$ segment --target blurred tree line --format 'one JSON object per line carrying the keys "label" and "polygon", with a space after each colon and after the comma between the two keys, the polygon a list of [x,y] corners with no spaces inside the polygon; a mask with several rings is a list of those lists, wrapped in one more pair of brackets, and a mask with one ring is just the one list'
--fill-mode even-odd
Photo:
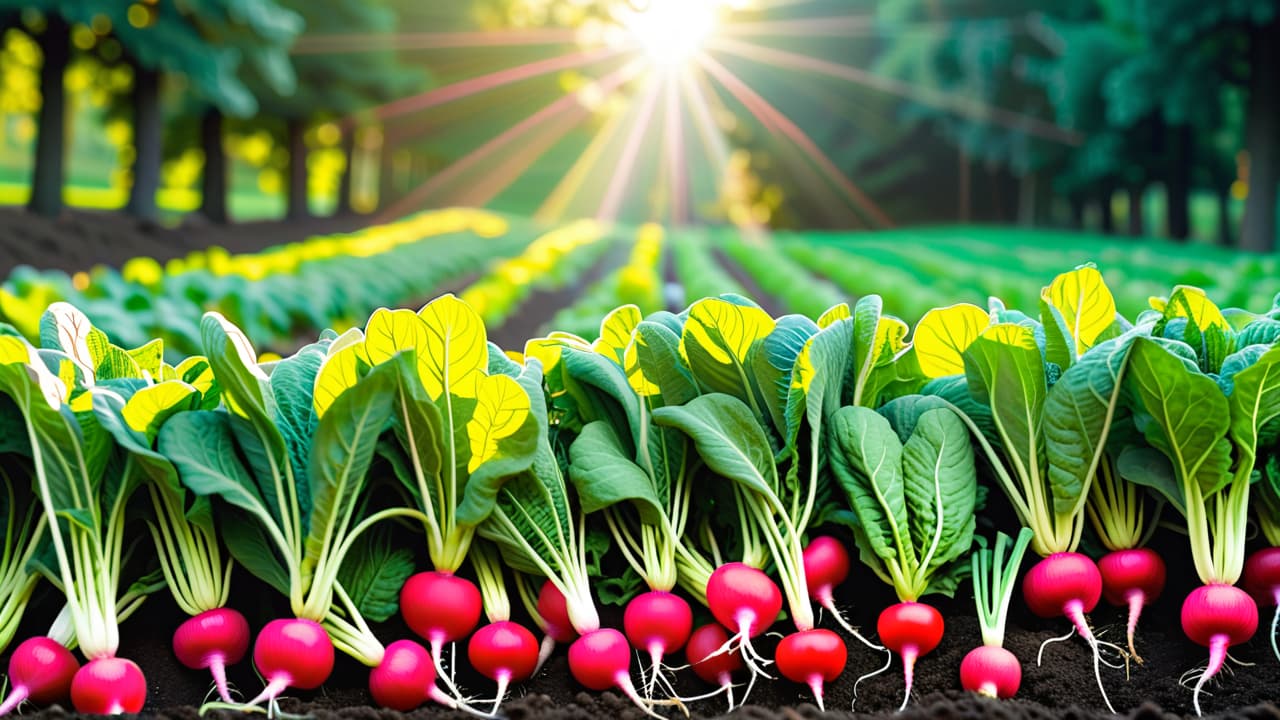
{"label": "blurred tree line", "polygon": [[[908,90],[898,94],[845,86],[845,97],[823,112],[806,115],[816,137],[872,196],[885,201],[891,216],[902,219],[1082,224],[1087,209],[1103,232],[1154,234],[1148,205],[1161,206],[1160,231],[1177,240],[1189,238],[1192,192],[1212,194],[1218,201],[1218,242],[1254,251],[1276,250],[1277,187],[1280,182],[1280,0],[984,0],[884,0],[875,5],[875,32],[827,49],[845,64],[871,68],[877,76],[902,81]],[[820,0],[823,9],[807,8],[805,15],[838,14],[849,6],[838,0]],[[789,197],[790,213],[802,217],[822,212]],[[1233,226],[1232,204],[1245,200],[1240,227]],[[1125,227],[1116,227],[1115,207],[1128,219]],[[893,119],[892,127],[881,127],[881,117]]]}
{"label": "blurred tree line", "polygon": [[[349,190],[359,111],[414,91],[426,81],[422,72],[403,65],[389,45],[377,39],[396,30],[396,12],[380,0],[65,0],[0,0],[0,34],[16,30],[29,36],[39,49],[39,99],[29,210],[51,218],[61,214],[67,157],[67,69],[74,61],[87,59],[99,67],[123,69],[130,79],[109,99],[110,116],[128,121],[133,137],[127,158],[131,179],[126,213],[150,223],[159,218],[156,197],[164,161],[195,149],[202,160],[200,213],[213,222],[226,222],[228,185],[227,134],[256,139],[264,134],[279,153],[263,152],[263,161],[282,165],[288,217],[296,219],[308,214],[308,134],[319,128],[342,133],[339,144],[345,158],[340,189]],[[357,53],[291,55],[291,49],[304,28],[307,32],[367,35],[369,48]],[[161,90],[167,87],[178,101],[177,108],[165,113]],[[344,209],[351,192],[339,192],[339,211]]]}

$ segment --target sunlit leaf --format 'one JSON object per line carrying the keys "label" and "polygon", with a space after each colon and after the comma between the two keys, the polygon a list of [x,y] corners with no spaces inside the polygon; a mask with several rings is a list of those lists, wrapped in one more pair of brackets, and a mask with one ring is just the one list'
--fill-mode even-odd
{"label": "sunlit leaf", "polygon": [[457,387],[465,387],[469,376],[474,373],[484,373],[488,363],[487,335],[481,317],[470,307],[451,294],[447,294],[433,301],[418,312],[425,322],[426,332],[425,342],[418,347],[419,367],[424,387],[432,399],[437,399],[445,392]]}
{"label": "sunlit leaf", "polygon": [[924,315],[916,326],[912,343],[921,368],[927,378],[936,378],[964,373],[963,353],[990,323],[990,314],[985,310],[968,302],[954,305],[931,310]]}
{"label": "sunlit leaf", "polygon": [[1115,320],[1116,307],[1114,299],[1100,272],[1095,267],[1085,266],[1059,275],[1042,292],[1042,297],[1060,312],[1075,343],[1076,355],[1083,354]]}

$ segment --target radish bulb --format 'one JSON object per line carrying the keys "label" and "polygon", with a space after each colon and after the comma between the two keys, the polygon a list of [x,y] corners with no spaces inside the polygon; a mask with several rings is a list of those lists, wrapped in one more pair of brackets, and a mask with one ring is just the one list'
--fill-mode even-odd
{"label": "radish bulb", "polygon": [[824,629],[812,629],[791,634],[783,638],[776,650],[775,658],[779,672],[790,680],[807,684],[812,690],[819,710],[824,712],[824,682],[834,681],[843,671],[846,665],[848,652],[842,639],[832,631]]}
{"label": "radish bulb", "polygon": [[1280,660],[1280,647],[1277,643],[1277,632],[1280,621],[1280,547],[1268,547],[1257,551],[1248,558],[1244,567],[1244,584],[1246,589],[1260,606],[1276,606],[1271,622],[1270,642],[1274,654]]}
{"label": "radish bulb", "polygon": [[732,712],[736,706],[734,700],[732,675],[744,667],[740,651],[719,652],[730,640],[728,632],[719,623],[709,623],[698,628],[692,632],[685,648],[686,657],[695,674],[705,682],[718,685],[719,689],[703,697],[710,697],[723,692],[728,695],[728,712]]}
{"label": "radish bulb", "polygon": [[11,655],[8,666],[8,677],[12,688],[0,707],[0,715],[7,715],[27,699],[38,705],[47,705],[67,699],[70,695],[73,678],[81,667],[74,656],[65,646],[49,637],[38,636],[30,638],[20,643]]}
{"label": "radish bulb", "polygon": [[847,580],[851,562],[848,552],[842,543],[832,536],[819,536],[810,541],[803,551],[803,563],[809,596],[831,615],[842,628],[856,639],[874,650],[881,651],[886,649],[868,640],[846,620],[835,605],[833,593],[835,587]]}
{"label": "radish bulb", "polygon": [[571,672],[575,679],[586,688],[596,691],[615,689],[620,691],[645,713],[657,718],[663,717],[653,711],[651,706],[657,704],[674,704],[683,707],[678,700],[664,701],[645,700],[637,692],[629,676],[631,650],[625,635],[611,628],[603,628],[582,634],[570,647],[568,660]]}
{"label": "radish bulb", "polygon": [[1222,668],[1230,646],[1248,641],[1256,631],[1258,623],[1257,606],[1248,594],[1235,586],[1224,584],[1211,584],[1199,587],[1192,591],[1185,600],[1181,612],[1181,623],[1185,633],[1192,641],[1209,648],[1209,662],[1196,683],[1193,696],[1194,705],[1197,715],[1201,714],[1199,696],[1204,684]]}
{"label": "radish bulb", "polygon": [[908,601],[889,606],[880,615],[877,622],[877,631],[881,640],[888,649],[901,655],[903,659],[905,689],[904,700],[898,711],[903,711],[908,703],[913,685],[915,663],[921,657],[933,651],[940,642],[944,632],[944,622],[940,613],[930,605]]}
{"label": "radish bulb", "polygon": [[183,622],[175,632],[173,638],[173,651],[180,663],[193,670],[208,669],[212,675],[220,697],[225,703],[233,702],[228,689],[225,669],[227,665],[239,662],[247,652],[250,639],[250,631],[247,620],[238,611],[225,607],[206,611]]}
{"label": "radish bulb", "polygon": [[1089,645],[1093,654],[1095,678],[1108,710],[1115,713],[1102,682],[1100,669],[1101,657],[1099,643],[1089,626],[1085,615],[1096,607],[1102,595],[1102,578],[1096,564],[1086,556],[1073,552],[1053,553],[1040,561],[1024,577],[1023,590],[1028,607],[1037,615],[1044,618],[1065,616]]}
{"label": "radish bulb", "polygon": [[1098,567],[1102,579],[1104,596],[1113,605],[1128,606],[1127,635],[1129,653],[1139,663],[1144,662],[1136,651],[1134,643],[1135,633],[1142,609],[1146,605],[1158,599],[1164,587],[1166,578],[1166,567],[1162,558],[1150,548],[1141,547],[1131,549],[1112,551],[1099,560]]}
{"label": "radish bulb", "polygon": [[101,657],[90,660],[76,672],[71,684],[71,696],[73,705],[78,712],[87,714],[110,715],[139,712],[144,707],[147,692],[146,681],[141,670],[133,661],[116,657]]}

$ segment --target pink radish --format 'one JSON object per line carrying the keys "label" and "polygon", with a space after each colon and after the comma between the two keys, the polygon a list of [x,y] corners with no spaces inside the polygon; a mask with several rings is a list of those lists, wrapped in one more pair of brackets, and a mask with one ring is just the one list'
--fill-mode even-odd
{"label": "pink radish", "polygon": [[840,541],[830,536],[819,536],[810,541],[804,550],[803,563],[809,596],[818,602],[821,607],[831,614],[838,624],[847,632],[864,644],[873,649],[884,650],[884,648],[869,641],[843,617],[834,603],[833,590],[847,579],[851,563],[848,551]]}
{"label": "pink radish", "polygon": [[99,657],[91,660],[76,672],[71,684],[72,703],[78,712],[88,714],[110,715],[139,712],[145,704],[147,690],[145,678],[141,670],[133,661],[116,657]]}
{"label": "pink radish", "polygon": [[719,686],[721,692],[727,693],[730,713],[735,708],[732,675],[744,667],[741,655],[737,650],[730,652],[719,652],[731,640],[727,631],[719,623],[709,623],[698,628],[691,633],[685,648],[686,657],[696,675],[705,682]]}
{"label": "pink radish", "polygon": [[917,602],[900,602],[885,609],[878,617],[877,631],[882,642],[891,651],[900,654],[903,659],[905,688],[904,700],[899,710],[905,709],[913,686],[915,662],[921,657],[933,651],[940,642],[944,632],[944,621],[939,612],[931,606]]}
{"label": "pink radish", "polygon": [[648,653],[652,664],[652,675],[648,695],[652,695],[653,686],[659,676],[665,654],[678,651],[684,647],[692,630],[692,611],[686,601],[670,592],[660,591],[650,591],[637,596],[629,601],[625,610],[623,623],[626,636],[633,646]]}
{"label": "pink radish", "polygon": [[1085,615],[1096,607],[1102,595],[1102,577],[1097,565],[1086,556],[1073,552],[1060,552],[1048,555],[1031,568],[1024,577],[1023,592],[1028,606],[1036,615],[1046,618],[1065,616],[1077,631],[1088,643],[1093,653],[1095,676],[1100,691],[1109,710],[1115,712],[1102,684],[1100,667],[1101,659],[1098,641],[1089,627]]}
{"label": "pink radish", "polygon": [[468,645],[468,659],[475,670],[496,682],[498,686],[493,713],[496,713],[510,683],[524,681],[532,676],[538,664],[539,648],[537,640],[529,630],[518,624],[510,621],[499,621],[482,627],[473,634]]}
{"label": "pink radish", "polygon": [[1103,584],[1103,594],[1110,604],[1128,607],[1127,636],[1129,652],[1138,663],[1143,659],[1136,653],[1134,638],[1141,611],[1144,606],[1158,599],[1164,587],[1166,579],[1166,567],[1162,558],[1150,548],[1141,547],[1110,552],[1100,559],[1097,565]]}
{"label": "pink radish", "polygon": [[1271,625],[1270,640],[1273,651],[1280,660],[1280,648],[1277,644],[1277,632],[1280,621],[1280,547],[1268,547],[1257,551],[1249,557],[1244,567],[1244,584],[1246,589],[1260,606],[1276,606]]}
{"label": "pink radish", "polygon": [[1181,623],[1186,636],[1193,641],[1209,648],[1209,662],[1195,685],[1193,699],[1197,715],[1201,714],[1199,695],[1206,681],[1220,671],[1225,661],[1229,647],[1249,640],[1256,631],[1258,623],[1258,611],[1255,603],[1248,593],[1234,586],[1219,583],[1201,586],[1192,591],[1185,600],[1181,610]]}
{"label": "pink radish", "polygon": [[400,598],[402,615],[411,629],[430,643],[433,657],[438,661],[444,644],[464,638],[474,630],[482,614],[482,599],[479,591],[472,582],[453,574],[431,571],[412,575],[402,587]]}
{"label": "pink radish", "polygon": [[225,703],[232,703],[227,684],[225,669],[227,665],[238,663],[246,654],[250,639],[250,631],[247,620],[236,610],[224,607],[206,611],[183,622],[173,635],[173,651],[179,662],[191,669],[208,669],[213,676],[219,695]]}
{"label": "pink radish", "polygon": [[842,673],[846,665],[848,652],[842,639],[832,631],[824,629],[812,629],[794,633],[783,638],[776,650],[775,659],[779,672],[790,680],[807,684],[812,690],[819,709],[824,711],[824,682],[832,682]]}
{"label": "pink radish", "polygon": [[968,653],[963,660],[960,669],[961,684],[966,690],[990,697],[1006,699],[1014,696],[1020,686],[1022,674],[1019,660],[1008,650],[999,646],[984,645],[975,648]]}
{"label": "pink radish", "polygon": [[370,671],[369,686],[372,697],[378,705],[402,712],[408,712],[431,700],[452,708],[456,705],[436,684],[434,664],[429,652],[419,644],[411,640],[398,640],[387,646],[383,660]]}
{"label": "pink radish", "polygon": [[0,715],[7,715],[27,699],[38,705],[47,705],[64,700],[70,696],[72,681],[80,667],[74,656],[65,646],[49,637],[38,636],[27,639],[17,646],[10,658],[8,666],[8,678],[13,688],[0,706]]}
{"label": "pink radish", "polygon": [[331,674],[334,664],[334,647],[328,634],[320,624],[308,619],[277,619],[268,623],[259,633],[254,645],[254,664],[258,671],[267,681],[267,687],[247,705],[256,705],[266,701],[273,706],[280,694],[287,688],[313,689],[324,683]]}
{"label": "pink radish", "polygon": [[746,694],[749,695],[757,675],[766,675],[760,667],[769,664],[752,646],[751,639],[764,633],[776,620],[781,611],[783,599],[778,586],[763,572],[740,562],[722,564],[712,573],[707,582],[707,604],[716,620],[734,632],[730,640],[721,647],[719,653],[740,649],[745,663],[751,673],[751,680]]}
{"label": "pink radish", "polygon": [[649,706],[654,701],[647,701],[639,696],[633,685],[629,674],[631,649],[624,635],[613,628],[603,628],[583,634],[570,646],[568,659],[571,673],[579,683],[591,690],[598,691],[617,689],[624,693],[629,699],[648,714],[658,717]]}
{"label": "pink radish", "polygon": [[554,642],[563,643],[572,643],[578,636],[569,617],[566,598],[551,580],[546,580],[539,592],[537,603],[537,610],[544,622],[544,631]]}

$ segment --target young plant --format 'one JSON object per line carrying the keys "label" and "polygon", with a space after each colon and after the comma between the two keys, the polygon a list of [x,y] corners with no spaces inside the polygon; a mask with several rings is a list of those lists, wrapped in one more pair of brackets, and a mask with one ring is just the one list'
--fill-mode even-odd
{"label": "young plant", "polygon": [[1209,648],[1209,662],[1195,683],[1193,701],[1198,715],[1201,689],[1223,666],[1230,646],[1247,641],[1256,631],[1259,615],[1253,598],[1235,585],[1243,573],[1251,482],[1257,469],[1260,438],[1274,437],[1275,422],[1280,416],[1280,350],[1270,320],[1251,321],[1238,331],[1198,288],[1177,287],[1169,298],[1139,322],[1150,327],[1150,336],[1134,341],[1128,383],[1137,427],[1142,430],[1151,448],[1130,447],[1127,465],[1145,469],[1131,479],[1154,486],[1186,519],[1193,563],[1203,584],[1184,600],[1181,617],[1183,629],[1190,639]]}
{"label": "young plant", "polygon": [[119,612],[117,608],[125,545],[126,508],[137,482],[129,457],[120,452],[92,413],[93,368],[79,365],[73,357],[51,349],[38,352],[21,338],[0,336],[0,392],[10,397],[23,418],[33,469],[33,485],[49,534],[50,558],[40,560],[42,571],[64,591],[73,634],[89,662],[75,673],[71,689],[73,703],[80,712],[105,713],[137,712],[145,701],[146,684],[140,669],[132,661],[115,657],[119,642],[118,619],[137,608],[138,596]]}
{"label": "young plant", "polygon": [[363,333],[353,330],[336,343],[316,380],[316,408],[320,409],[355,377],[391,363],[401,353],[410,353],[414,361],[401,363],[395,372],[391,414],[396,443],[382,443],[378,452],[388,460],[422,519],[433,570],[410,577],[401,594],[401,613],[412,630],[428,642],[437,674],[457,699],[461,696],[442,664],[443,647],[472,633],[481,615],[481,595],[472,582],[457,576],[478,526],[492,510],[495,487],[506,477],[527,469],[532,461],[536,435],[527,394],[513,378],[490,370],[491,359],[502,354],[487,344],[485,328],[479,314],[450,294],[429,303],[418,312],[380,309],[370,319]]}
{"label": "young plant", "polygon": [[[366,514],[365,483],[375,447],[391,413],[397,371],[412,359],[403,355],[377,368],[355,368],[348,387],[324,395],[317,379],[323,365],[334,360],[332,333],[264,371],[245,334],[214,312],[201,322],[205,353],[222,393],[225,410],[183,412],[169,419],[160,429],[159,450],[177,466],[183,485],[198,496],[220,498],[216,508],[227,547],[240,564],[288,598],[295,618],[276,620],[260,633],[254,647],[254,664],[267,680],[265,689],[242,707],[265,704],[272,715],[279,695],[287,688],[313,689],[331,673],[334,647],[372,668],[384,661],[384,648],[368,627],[365,617],[384,618],[395,611],[394,594],[413,565],[386,563],[371,553],[353,553],[365,532],[382,520],[397,517],[420,518],[420,513],[403,507]],[[348,588],[340,576],[346,560],[377,564],[368,572],[345,571],[368,585]]]}
{"label": "young plant", "polygon": [[[30,476],[31,471],[27,441],[25,432],[20,429],[24,419],[7,396],[0,396],[0,421],[5,429],[0,434],[4,447],[0,456],[0,481],[3,485],[3,493],[0,497],[0,521],[4,522],[3,554],[0,558],[0,651],[7,648],[16,634],[24,612],[40,576],[31,563],[43,538],[47,520],[29,489],[29,481],[19,481],[14,475]],[[79,665],[66,647],[48,637],[35,637],[22,641],[10,657],[8,676],[11,688],[0,707],[0,716],[6,715],[26,700],[43,706],[68,697],[71,681]]]}
{"label": "young plant", "polygon": [[1023,527],[1006,559],[1005,554],[1011,539],[1003,533],[997,533],[994,548],[987,548],[985,542],[972,555],[972,579],[983,645],[973,649],[963,659],[960,669],[961,684],[965,689],[988,697],[1005,699],[1013,697],[1020,686],[1022,671],[1018,658],[1002,646],[1009,605],[1024,554],[1033,537],[1033,530]]}
{"label": "young plant", "polygon": [[479,529],[479,533],[497,544],[506,560],[515,570],[546,577],[565,598],[567,618],[580,637],[570,646],[569,663],[572,675],[583,685],[592,690],[617,688],[646,713],[654,714],[651,708],[657,702],[641,698],[630,679],[630,651],[625,637],[616,630],[600,627],[599,616],[592,598],[586,558],[585,528],[581,511],[574,508],[556,447],[561,443],[551,434],[558,431],[549,424],[540,361],[530,357],[523,368],[512,362],[498,363],[502,356],[494,356],[503,373],[516,378],[532,400],[531,416],[536,420],[538,431],[537,451],[530,469],[505,479],[497,491],[495,507]]}
{"label": "young plant", "polygon": [[473,541],[469,556],[476,573],[485,613],[489,623],[478,630],[471,636],[467,650],[469,661],[474,669],[497,683],[497,690],[491,714],[496,714],[507,693],[510,682],[524,682],[533,675],[539,665],[539,643],[527,628],[510,620],[510,601],[506,589],[500,557],[495,547],[486,541]]}
{"label": "young plant", "polygon": [[908,396],[887,403],[880,412],[857,406],[843,407],[832,416],[830,464],[857,520],[854,535],[862,560],[883,580],[893,586],[900,602],[881,612],[876,626],[883,644],[903,657],[905,684],[904,709],[910,698],[916,660],[936,648],[943,635],[943,619],[936,609],[917,601],[927,593],[953,594],[964,568],[952,562],[967,552],[972,543],[977,497],[977,479],[973,453],[965,422],[940,399],[922,396]]}
{"label": "young plant", "polygon": [[[1058,276],[1041,294],[1041,323],[1019,312],[1006,310],[995,301],[989,316],[973,306],[959,305],[929,313],[916,329],[915,348],[925,374],[936,377],[923,391],[946,399],[960,411],[1023,525],[1035,531],[1031,547],[1044,559],[1029,571],[1022,587],[1029,607],[1041,617],[1066,616],[1093,651],[1095,676],[1108,709],[1112,709],[1101,680],[1101,647],[1085,617],[1101,599],[1102,579],[1094,562],[1076,551],[1082,532],[1089,489],[1104,457],[1133,337],[1116,317],[1114,301],[1096,269],[1087,266]],[[963,368],[964,375],[937,376]]]}

